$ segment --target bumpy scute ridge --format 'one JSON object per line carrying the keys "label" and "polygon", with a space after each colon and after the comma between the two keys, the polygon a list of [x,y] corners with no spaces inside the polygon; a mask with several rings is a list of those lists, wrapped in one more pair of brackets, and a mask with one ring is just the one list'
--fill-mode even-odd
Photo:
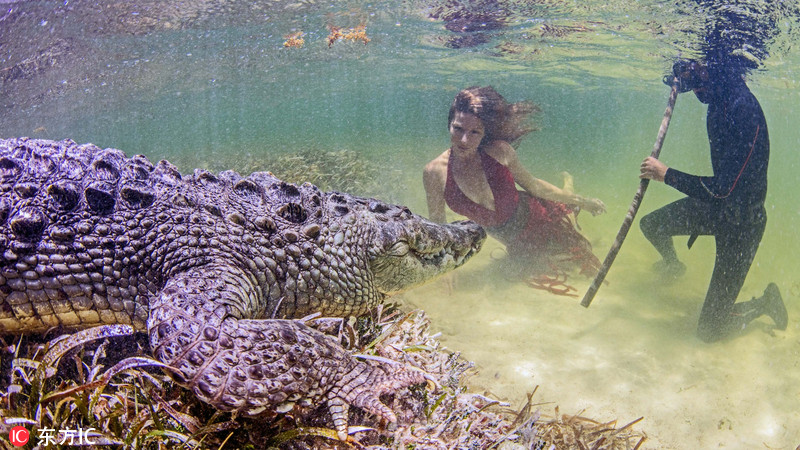
{"label": "bumpy scute ridge", "polygon": [[315,312],[338,316],[363,314],[393,292],[406,289],[464,263],[481,245],[486,233],[472,222],[438,226],[410,212],[407,208],[341,193],[324,193],[311,184],[288,184],[263,171],[244,177],[230,170],[216,174],[200,169],[185,177],[167,160],[153,164],[141,154],[129,158],[121,151],[66,140],[59,142],[21,138],[0,141],[0,334],[42,332],[54,327],[83,328],[104,324],[128,324],[148,333],[154,356],[176,369],[176,378],[213,406],[249,415],[290,411],[296,405],[327,404],[340,437],[346,437],[348,407],[354,405],[393,421],[395,415],[378,400],[380,395],[424,380],[418,371],[390,369],[356,360],[329,337],[293,319]]}

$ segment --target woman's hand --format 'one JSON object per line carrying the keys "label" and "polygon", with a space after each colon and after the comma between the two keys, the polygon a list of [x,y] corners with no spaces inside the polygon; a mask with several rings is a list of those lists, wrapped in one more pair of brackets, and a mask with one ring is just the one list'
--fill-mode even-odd
{"label": "woman's hand", "polygon": [[594,217],[605,212],[606,208],[605,204],[601,200],[594,198],[583,198],[580,207],[585,210],[589,211]]}
{"label": "woman's hand", "polygon": [[647,157],[642,163],[640,167],[640,174],[639,178],[644,179],[649,179],[661,182],[664,182],[665,177],[668,167],[664,163],[657,159],[652,157]]}

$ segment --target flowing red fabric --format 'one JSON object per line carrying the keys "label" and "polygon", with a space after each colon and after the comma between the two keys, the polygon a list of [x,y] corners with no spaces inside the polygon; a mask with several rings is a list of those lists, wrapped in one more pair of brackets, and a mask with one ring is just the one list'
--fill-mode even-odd
{"label": "flowing red fabric", "polygon": [[[572,209],[564,204],[534,197],[523,191],[518,191],[513,176],[508,168],[486,153],[480,151],[481,163],[495,201],[495,210],[488,209],[468,198],[458,186],[450,169],[452,165],[452,152],[448,166],[445,193],[445,200],[449,208],[487,228],[490,235],[494,235],[506,244],[508,253],[513,257],[534,258],[552,260],[550,273],[542,274],[534,274],[532,286],[560,292],[547,286],[554,284],[563,285],[569,292],[575,290],[563,283],[566,279],[566,274],[563,268],[564,262],[578,267],[583,274],[591,276],[600,268],[600,262],[592,252],[590,242],[575,228],[570,216]],[[519,232],[514,236],[502,236],[502,231],[498,230],[512,218],[519,207],[528,207],[527,221]]]}

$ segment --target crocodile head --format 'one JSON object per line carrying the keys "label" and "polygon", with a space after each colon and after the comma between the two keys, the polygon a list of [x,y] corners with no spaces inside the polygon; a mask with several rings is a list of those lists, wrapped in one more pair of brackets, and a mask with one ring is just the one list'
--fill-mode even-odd
{"label": "crocodile head", "polygon": [[431,280],[463,264],[480,249],[486,237],[485,231],[473,221],[464,221],[447,224],[437,224],[413,213],[405,206],[389,204],[379,200],[359,197],[337,192],[329,192],[322,203],[326,218],[323,228],[323,253],[330,258],[347,261],[344,265],[331,263],[331,272],[336,271],[339,279],[352,279],[362,292],[367,291],[380,298],[403,291]]}
{"label": "crocodile head", "polygon": [[374,216],[370,219],[375,225],[367,252],[372,273],[374,289],[383,294],[393,294],[426,282],[463,264],[480,249],[486,237],[485,231],[473,221],[462,221],[449,224],[438,224],[412,213],[407,207],[391,205],[371,199],[366,208]]}

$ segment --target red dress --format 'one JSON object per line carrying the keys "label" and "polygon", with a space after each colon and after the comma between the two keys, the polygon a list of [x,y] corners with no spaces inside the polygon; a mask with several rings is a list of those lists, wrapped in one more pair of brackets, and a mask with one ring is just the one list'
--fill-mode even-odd
{"label": "red dress", "polygon": [[444,195],[446,203],[451,210],[472,220],[486,228],[488,233],[506,245],[508,251],[511,256],[553,259],[557,256],[563,263],[565,254],[569,261],[576,263],[583,273],[590,275],[596,272],[600,266],[600,262],[591,250],[591,244],[573,225],[569,218],[572,211],[567,205],[534,197],[526,192],[517,190],[515,181],[510,170],[485,152],[479,151],[483,168],[495,201],[495,211],[488,209],[474,202],[463,193],[456,183],[451,170],[452,164],[452,152],[448,163],[447,176]]}

